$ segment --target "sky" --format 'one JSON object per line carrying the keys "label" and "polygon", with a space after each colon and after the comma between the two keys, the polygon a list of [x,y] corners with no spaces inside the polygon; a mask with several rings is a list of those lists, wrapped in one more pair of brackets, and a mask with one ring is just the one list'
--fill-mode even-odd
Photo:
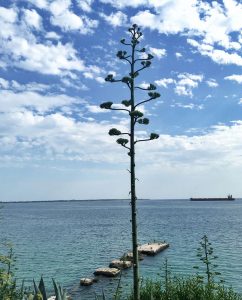
{"label": "sky", "polygon": [[[158,140],[137,144],[136,155],[137,198],[161,199],[226,196],[230,193],[237,197],[242,197],[242,69],[242,2],[234,0],[213,1],[197,0],[31,0],[0,0],[0,201],[23,201],[73,199],[108,199],[129,197],[129,157],[126,150],[118,145],[115,138],[107,135],[110,128],[128,131],[129,119],[125,113],[103,110],[98,106],[103,102],[110,101],[119,104],[130,95],[125,84],[104,82],[105,77],[112,73],[118,79],[129,74],[129,66],[115,56],[118,50],[130,51],[127,46],[120,44],[120,40],[129,38],[127,29],[133,24],[139,24],[143,35],[140,45],[154,56],[151,67],[141,72],[136,82],[138,86],[145,87],[150,83],[155,84],[161,97],[143,105],[141,109],[150,122],[149,126],[141,125],[136,126],[136,138],[146,138],[152,131],[161,135]],[[136,94],[136,101],[147,99],[147,93],[139,90]]]}

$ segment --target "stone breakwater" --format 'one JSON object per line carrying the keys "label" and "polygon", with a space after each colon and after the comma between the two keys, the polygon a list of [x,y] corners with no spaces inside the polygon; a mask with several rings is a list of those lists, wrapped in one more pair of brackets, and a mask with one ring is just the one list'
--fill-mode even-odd
{"label": "stone breakwater", "polygon": [[[120,272],[123,269],[131,268],[133,263],[133,256],[132,252],[129,252],[123,256],[119,259],[116,259],[110,262],[109,267],[101,267],[95,270],[94,273],[95,276],[116,277]],[[152,243],[149,243],[138,246],[139,260],[143,260],[145,255],[149,256],[153,256],[159,253],[169,247],[169,244],[164,242],[156,242]],[[85,286],[89,286],[98,281],[97,277],[93,278],[81,278],[80,283],[80,285]]]}

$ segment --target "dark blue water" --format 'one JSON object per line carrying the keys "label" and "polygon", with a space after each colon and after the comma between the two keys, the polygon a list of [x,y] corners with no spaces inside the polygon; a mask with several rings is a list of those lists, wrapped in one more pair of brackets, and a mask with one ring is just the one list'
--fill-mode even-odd
{"label": "dark blue water", "polygon": [[[91,288],[79,288],[79,281],[81,277],[90,277],[96,268],[108,265],[111,260],[120,257],[123,253],[131,248],[130,227],[130,206],[128,201],[114,200],[116,201],[86,201],[66,202],[6,203],[0,211],[0,237],[2,241],[5,237],[12,242],[17,259],[16,265],[18,269],[16,273],[19,280],[24,278],[27,283],[31,284],[32,278],[38,279],[42,273],[47,284],[50,288],[52,276],[65,287],[76,299],[92,299],[95,291],[100,292],[101,287],[107,292],[116,286],[118,280],[102,280]],[[170,242],[170,248],[155,257],[145,259],[141,264],[141,272],[144,277],[150,276],[155,277],[161,270],[166,257],[174,273],[187,275],[194,273],[193,266],[198,263],[196,252],[201,237],[206,233],[214,247],[215,252],[219,257],[217,262],[227,285],[232,285],[236,291],[242,292],[241,282],[242,276],[242,201],[238,200],[231,202],[192,202],[185,200],[140,200],[138,204],[139,214],[139,242],[143,243],[155,240]],[[122,278],[123,284],[130,283],[132,270],[124,271]]]}

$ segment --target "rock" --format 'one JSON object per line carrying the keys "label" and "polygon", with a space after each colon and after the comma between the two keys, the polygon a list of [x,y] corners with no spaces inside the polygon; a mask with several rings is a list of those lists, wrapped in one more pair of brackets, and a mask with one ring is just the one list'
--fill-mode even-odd
{"label": "rock", "polygon": [[86,278],[81,278],[80,281],[80,285],[83,286],[89,286],[93,284],[94,283],[94,279]]}
{"label": "rock", "polygon": [[120,272],[120,270],[116,268],[99,268],[95,270],[94,275],[102,275],[108,277],[113,277],[117,276]]}
{"label": "rock", "polygon": [[129,260],[125,260],[115,259],[117,260],[113,260],[109,265],[110,268],[125,269],[130,268],[132,266],[132,262]]}
{"label": "rock", "polygon": [[169,247],[169,244],[165,243],[160,243],[154,242],[156,243],[150,243],[142,245],[138,247],[138,252],[143,254],[150,255],[155,255],[160,252]]}
{"label": "rock", "polygon": [[[129,253],[124,254],[121,258],[120,260],[129,261],[133,262],[133,253],[131,252],[127,252]],[[138,253],[139,262],[140,260],[141,262],[144,258],[144,256],[140,253]]]}

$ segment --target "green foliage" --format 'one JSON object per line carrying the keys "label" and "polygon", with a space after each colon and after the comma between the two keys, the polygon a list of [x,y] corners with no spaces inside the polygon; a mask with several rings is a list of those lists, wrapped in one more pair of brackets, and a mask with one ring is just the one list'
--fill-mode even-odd
{"label": "green foliage", "polygon": [[151,99],[155,99],[160,97],[160,94],[156,92],[149,92],[148,95],[149,95]]}
{"label": "green foliage", "polygon": [[105,102],[101,104],[100,107],[100,108],[105,109],[111,109],[111,107],[113,104],[113,102]]}
{"label": "green foliage", "polygon": [[[14,264],[15,260],[12,246],[9,244],[5,244],[4,247],[6,253],[0,253],[0,299],[3,300],[46,300],[48,299],[44,282],[42,276],[38,286],[36,284],[33,280],[34,288],[34,292],[29,292],[24,286],[24,282],[22,282],[22,286],[18,287],[16,284],[16,280],[14,274]],[[55,291],[56,300],[68,300],[65,291],[53,280],[54,287]]]}
{"label": "green foliage", "polygon": [[121,145],[124,146],[129,142],[128,140],[123,138],[119,138],[119,140],[118,138],[116,142]]}
{"label": "green foliage", "polygon": [[142,118],[144,119],[140,119],[137,121],[139,124],[148,125],[149,123],[149,119],[147,118]]}
{"label": "green foliage", "polygon": [[121,102],[124,106],[129,107],[131,105],[131,101],[129,100],[124,100]]}
{"label": "green foliage", "polygon": [[[236,293],[231,289],[226,288],[220,284],[215,291],[208,286],[198,281],[196,277],[184,278],[173,277],[169,279],[166,287],[161,280],[151,281],[153,280],[147,280],[144,285],[141,289],[140,294],[140,300],[203,300],[242,300],[242,296]],[[132,295],[128,297],[127,296],[126,300],[134,300]]]}
{"label": "green foliage", "polygon": [[115,136],[120,135],[121,135],[121,132],[115,128],[113,128],[109,130],[109,135],[112,136],[117,135]]}
{"label": "green foliage", "polygon": [[1,245],[3,249],[0,254],[0,299],[9,300],[17,300],[21,298],[22,294],[22,290],[17,288],[16,285],[16,281],[14,277],[14,271],[13,273],[15,259],[14,257],[12,245],[7,243],[8,244]]}
{"label": "green foliage", "polygon": [[158,139],[159,137],[159,135],[155,133],[151,133],[150,136],[150,140]]}
{"label": "green foliage", "polygon": [[140,118],[143,117],[143,113],[137,110],[133,110],[135,111],[130,112],[130,115],[136,118]]}
{"label": "green foliage", "polygon": [[156,90],[156,86],[152,84],[150,84],[150,87],[149,85],[148,90]]}
{"label": "green foliage", "polygon": [[105,77],[105,81],[110,82],[114,82],[115,81],[113,77],[113,74],[108,74],[106,78]]}
{"label": "green foliage", "polygon": [[121,80],[123,83],[130,84],[132,83],[133,79],[127,76],[123,77]]}
{"label": "green foliage", "polygon": [[124,59],[127,53],[126,51],[118,51],[116,55],[119,59]]}
{"label": "green foliage", "polygon": [[[213,248],[206,235],[204,235],[201,240],[200,242],[200,246],[197,250],[197,256],[199,259],[203,264],[203,266],[195,266],[192,268],[202,271],[205,269],[206,278],[207,280],[207,284],[209,284],[214,287],[216,279],[215,277],[221,275],[221,273],[216,271],[216,270],[218,266],[219,265],[215,264],[215,260],[217,260],[218,256],[216,256],[215,257]],[[202,283],[204,279],[204,276],[198,273],[197,272],[197,277]]]}

